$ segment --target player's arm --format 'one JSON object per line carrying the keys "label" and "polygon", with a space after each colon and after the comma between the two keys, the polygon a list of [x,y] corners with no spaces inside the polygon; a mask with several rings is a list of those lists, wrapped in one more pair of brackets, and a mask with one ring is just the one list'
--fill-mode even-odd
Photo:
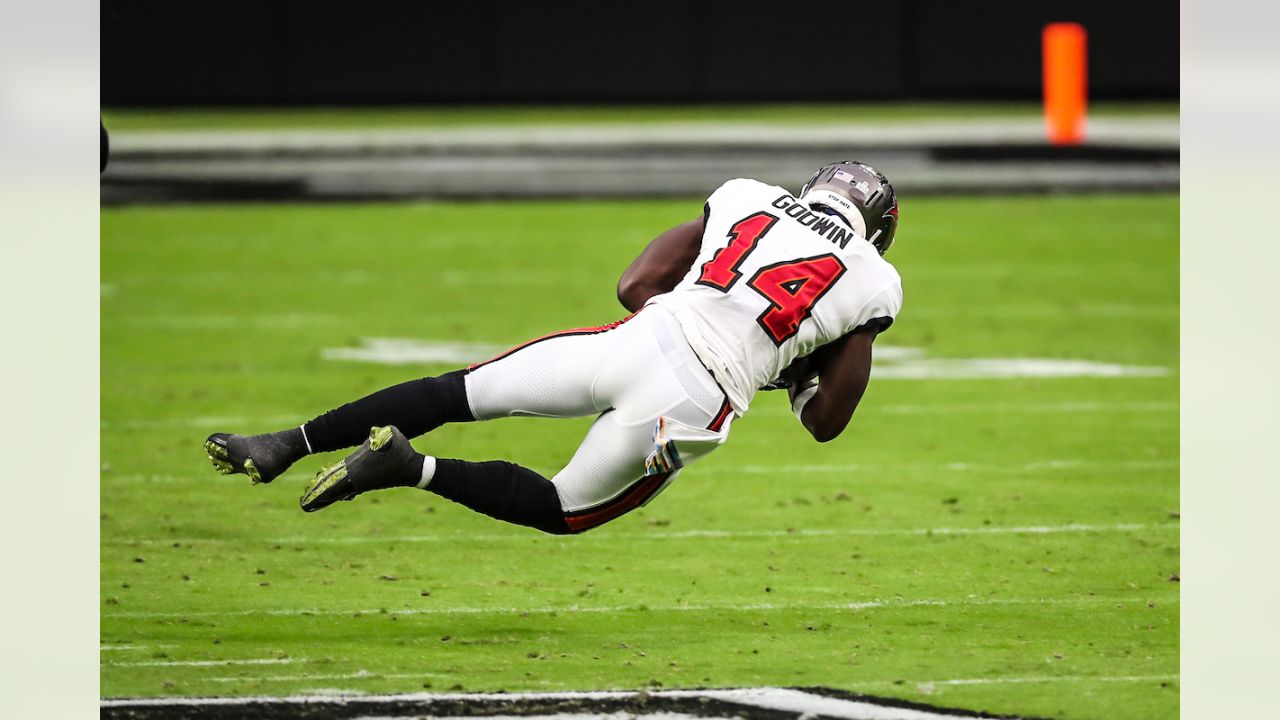
{"label": "player's arm", "polygon": [[664,232],[654,239],[629,266],[620,278],[617,289],[618,299],[627,310],[634,312],[640,309],[651,297],[668,292],[676,286],[689,270],[700,249],[704,226],[704,216],[679,225]]}
{"label": "player's arm", "polygon": [[804,426],[818,442],[828,442],[841,434],[848,424],[868,384],[872,358],[872,348],[875,332],[868,330],[847,335],[815,351],[809,370],[819,372],[821,382],[816,384],[811,380],[802,380],[791,385],[787,391],[794,407],[800,406],[798,417]]}

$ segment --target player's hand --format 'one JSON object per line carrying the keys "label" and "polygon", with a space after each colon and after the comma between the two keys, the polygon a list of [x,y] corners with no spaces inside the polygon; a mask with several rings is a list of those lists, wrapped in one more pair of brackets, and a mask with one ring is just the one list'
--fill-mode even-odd
{"label": "player's hand", "polygon": [[804,391],[819,384],[816,375],[792,384],[787,387],[789,402],[794,403],[797,396]]}
{"label": "player's hand", "polygon": [[817,376],[817,367],[811,356],[797,358],[786,368],[781,372],[776,380],[760,389],[765,390],[771,390],[790,389],[793,385],[804,382]]}

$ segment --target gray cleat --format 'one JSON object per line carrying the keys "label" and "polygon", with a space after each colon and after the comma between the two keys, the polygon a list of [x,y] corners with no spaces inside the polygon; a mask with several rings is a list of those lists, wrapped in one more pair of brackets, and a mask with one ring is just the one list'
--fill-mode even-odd
{"label": "gray cleat", "polygon": [[204,448],[215,469],[220,473],[227,475],[239,473],[248,475],[254,484],[269,483],[285,471],[294,461],[287,445],[270,434],[248,436],[216,432],[205,441]]}
{"label": "gray cleat", "polygon": [[314,512],[342,500],[352,500],[356,495],[372,490],[409,485],[418,478],[413,476],[418,466],[415,461],[418,456],[405,436],[395,426],[373,427],[368,440],[343,460],[322,470],[309,483],[300,501],[301,509],[307,512]]}

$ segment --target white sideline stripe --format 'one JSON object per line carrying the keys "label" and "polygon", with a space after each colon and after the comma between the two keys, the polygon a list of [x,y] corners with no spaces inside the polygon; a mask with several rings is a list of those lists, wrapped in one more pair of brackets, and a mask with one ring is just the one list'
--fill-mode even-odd
{"label": "white sideline stripe", "polygon": [[[621,711],[613,713],[600,713],[595,711],[579,712],[568,711],[563,713],[516,715],[483,715],[484,720],[664,720],[741,720],[736,717],[720,717],[713,715],[691,715],[683,713],[663,712],[645,712],[635,713],[627,711]],[[350,720],[405,720],[409,716],[399,715],[359,715]],[[475,716],[443,715],[431,715],[432,720],[475,720]]]}
{"label": "white sideline stripe", "polygon": [[[423,710],[429,714],[431,703],[452,702],[488,702],[582,700],[612,700],[634,698],[639,694],[634,691],[595,691],[589,692],[514,693],[491,694],[481,693],[422,693],[387,695],[341,694],[243,697],[110,699],[99,701],[102,708],[241,706],[260,704],[293,705],[322,705],[339,703],[347,707],[390,702],[423,703]],[[680,699],[705,698],[745,706],[813,716],[817,715],[848,720],[948,720],[955,715],[921,708],[904,708],[813,694],[798,690],[770,687],[715,690],[657,690],[646,693],[649,697]],[[912,682],[918,688],[980,684],[1029,683],[1149,682],[1177,680],[1178,675],[1117,676],[1054,676],[970,678]],[[300,681],[329,679],[422,677],[418,674],[381,675],[362,671],[349,677],[345,675],[300,677]],[[909,684],[890,681],[869,681],[856,684],[861,688]],[[214,678],[215,681],[252,682],[259,678]],[[564,717],[587,717],[590,711],[579,714],[563,714]],[[659,717],[658,713],[639,717]],[[673,714],[660,717],[677,717]]]}
{"label": "white sideline stripe", "polygon": [[292,664],[298,660],[291,658],[258,658],[250,659],[204,660],[197,661],[187,660],[148,661],[113,663],[106,663],[106,667],[202,667],[244,665],[275,665]]}
{"label": "white sideline stripe", "polygon": [[[763,687],[755,688],[712,690],[658,690],[645,693],[650,697],[681,699],[707,698],[744,706],[795,713],[802,716],[820,716],[850,720],[952,720],[954,715],[913,708],[904,708],[824,696],[786,688]],[[476,694],[461,693],[384,695],[347,695],[264,697],[170,698],[142,698],[134,700],[102,700],[101,707],[142,707],[167,706],[176,707],[225,706],[260,704],[316,704],[341,703],[346,706],[390,702],[422,702],[427,713],[431,702],[504,702],[527,700],[555,701],[560,700],[610,700],[635,698],[639,693],[632,691],[597,691],[587,692]],[[595,717],[589,709],[572,717]]]}
{"label": "white sideline stripe", "polygon": [[[662,531],[647,533],[621,533],[607,536],[613,540],[659,540],[705,538],[711,539],[813,537],[975,535],[1086,533],[1093,532],[1125,532],[1179,529],[1179,524],[1148,524],[1122,523],[1105,525],[1075,524],[1051,526],[1003,526],[861,529],[854,528],[837,530],[821,529],[729,530],[698,529],[683,531]],[[222,544],[228,542],[291,544],[301,543],[319,544],[410,543],[472,541],[528,541],[529,535],[521,533],[478,533],[399,536],[325,536],[319,537],[243,538],[232,541],[214,538],[114,539],[103,543],[111,545],[125,545]]]}
{"label": "white sideline stripe", "polygon": [[748,688],[740,689],[693,691],[674,691],[672,697],[705,697],[737,704],[785,712],[791,712],[803,716],[819,716],[841,718],[852,720],[930,720],[937,718],[955,717],[920,709],[902,708],[812,694],[797,690],[778,688]]}
{"label": "white sideline stripe", "polygon": [[[1148,602],[1147,598],[1122,598],[1090,597],[1086,598],[1000,599],[977,599],[950,600],[932,599],[906,600],[874,600],[844,603],[782,604],[769,603],[726,605],[696,604],[656,606],[640,605],[616,606],[579,606],[524,608],[518,607],[482,607],[374,609],[296,609],[270,608],[243,610],[174,612],[146,611],[126,611],[101,614],[102,618],[153,618],[226,617],[255,615],[280,616],[403,615],[556,614],[581,614],[647,612],[738,612],[804,610],[850,610],[857,611],[887,608],[946,607],[953,606],[968,607],[1022,605],[1098,605]],[[1161,599],[1162,604],[1178,604],[1180,598]]]}

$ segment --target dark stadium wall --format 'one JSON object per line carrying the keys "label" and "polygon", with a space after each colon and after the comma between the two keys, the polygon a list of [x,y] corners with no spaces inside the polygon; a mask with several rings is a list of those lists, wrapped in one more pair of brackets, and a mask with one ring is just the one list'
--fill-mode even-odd
{"label": "dark stadium wall", "polygon": [[1034,99],[1040,92],[1040,30],[1046,22],[1068,20],[1083,22],[1089,33],[1090,93],[1093,98],[1177,99],[1179,72],[1178,3],[1117,3],[1104,0],[972,0],[906,0],[867,4],[839,17],[832,7],[716,0],[659,0],[623,5],[583,2],[539,3],[493,0],[483,3],[383,2],[358,5],[281,0],[249,2],[177,3],[113,0],[102,3],[102,100],[105,105],[339,104],[525,102],[704,102],[789,100]]}

